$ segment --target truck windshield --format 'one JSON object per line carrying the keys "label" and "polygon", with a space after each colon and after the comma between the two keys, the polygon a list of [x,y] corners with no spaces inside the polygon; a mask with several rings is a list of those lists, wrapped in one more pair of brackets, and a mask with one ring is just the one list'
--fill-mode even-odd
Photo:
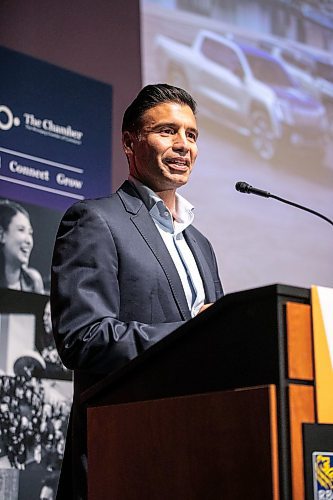
{"label": "truck windshield", "polygon": [[257,55],[250,54],[246,54],[247,59],[250,67],[253,74],[256,79],[270,85],[286,87],[295,86],[292,80],[287,73],[278,62],[275,62],[274,60]]}

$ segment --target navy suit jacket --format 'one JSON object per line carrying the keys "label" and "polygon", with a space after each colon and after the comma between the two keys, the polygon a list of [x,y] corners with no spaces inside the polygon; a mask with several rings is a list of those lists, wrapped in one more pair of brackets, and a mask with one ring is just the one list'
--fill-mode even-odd
{"label": "navy suit jacket", "polygon": [[[51,301],[53,328],[56,343],[63,362],[67,367],[74,370],[74,417],[72,438],[84,432],[81,418],[77,410],[80,393],[94,383],[132,359],[190,319],[190,313],[179,275],[167,249],[147,209],[135,188],[127,180],[116,193],[106,198],[82,201],[71,207],[64,216],[59,228],[56,240],[52,266]],[[189,226],[183,233],[194,256],[204,284],[206,303],[214,302],[223,295],[214,253],[209,241],[193,226]],[[73,494],[72,498],[84,498],[84,494],[80,495]],[[84,451],[81,445],[81,456]]]}

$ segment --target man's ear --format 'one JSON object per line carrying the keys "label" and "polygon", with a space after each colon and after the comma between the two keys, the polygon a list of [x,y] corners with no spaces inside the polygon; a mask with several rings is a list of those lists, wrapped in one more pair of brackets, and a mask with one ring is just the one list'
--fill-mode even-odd
{"label": "man's ear", "polygon": [[134,153],[133,152],[133,137],[131,133],[127,131],[125,131],[122,136],[123,148],[126,155]]}
{"label": "man's ear", "polygon": [[4,243],[4,231],[3,227],[0,226],[0,243]]}

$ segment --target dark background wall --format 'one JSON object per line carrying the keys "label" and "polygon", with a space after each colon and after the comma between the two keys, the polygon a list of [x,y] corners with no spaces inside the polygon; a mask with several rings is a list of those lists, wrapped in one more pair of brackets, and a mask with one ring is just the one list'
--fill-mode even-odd
{"label": "dark background wall", "polygon": [[[140,23],[139,0],[8,0],[0,0],[0,45],[112,86],[112,129],[110,135],[112,158],[112,190],[116,189],[128,175],[127,163],[121,147],[121,123],[123,112],[130,101],[134,98],[141,86]],[[44,307],[48,299],[45,295],[6,289],[0,289],[0,353],[9,342],[16,358],[24,358],[28,340],[35,343],[33,348],[36,356],[44,354],[38,340],[47,341]],[[41,447],[40,459],[34,454],[39,445],[28,443],[26,461],[23,471],[10,458],[7,443],[0,435],[0,496],[6,490],[5,497],[9,500],[32,500],[40,498],[41,490],[47,485],[55,491],[61,463],[48,463],[49,457],[54,456],[53,450],[46,452],[46,443]],[[32,380],[19,380],[6,365],[0,372],[0,403],[7,399],[13,387],[24,392],[34,390],[36,394],[43,388],[44,398],[37,410],[51,408],[51,412],[61,424],[63,433],[67,424],[72,392],[71,374],[53,361],[51,365],[53,372],[42,373],[38,384]],[[30,265],[35,266],[43,275],[46,292],[48,288],[47,278],[54,238],[61,213],[41,207],[36,197],[36,206],[24,204],[29,212],[35,233],[35,246]],[[19,428],[24,408],[19,405],[15,414]],[[1,197],[8,198],[7,183],[1,181]],[[42,434],[42,430],[36,426],[34,438]],[[100,175],[95,164],[95,175]],[[95,127],[93,118],[90,127]],[[49,424],[52,418],[45,417]],[[21,338],[23,347],[17,342]],[[28,407],[31,414],[35,409]],[[61,450],[56,451],[61,458]],[[0,105],[3,98],[0,94]]]}
{"label": "dark background wall", "polygon": [[112,179],[113,189],[118,187],[127,174],[127,164],[120,145],[120,130],[122,114],[126,106],[134,97],[141,85],[140,34],[139,0],[75,0],[70,2],[63,0],[0,0],[0,45],[46,61],[61,67],[112,85],[113,89],[112,148]]}

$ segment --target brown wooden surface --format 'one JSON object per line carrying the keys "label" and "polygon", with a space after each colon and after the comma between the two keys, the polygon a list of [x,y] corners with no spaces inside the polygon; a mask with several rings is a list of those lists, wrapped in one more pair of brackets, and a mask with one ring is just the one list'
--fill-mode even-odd
{"label": "brown wooden surface", "polygon": [[315,413],[314,388],[310,386],[290,384],[289,389],[290,426],[291,467],[292,495],[293,500],[300,500],[304,498],[304,480],[303,457],[302,423],[315,423]]}
{"label": "brown wooden surface", "polygon": [[311,310],[310,305],[293,302],[287,302],[286,307],[287,331],[288,373],[288,377],[292,379],[313,380],[314,376],[313,348],[312,341]]}
{"label": "brown wooden surface", "polygon": [[279,467],[278,444],[278,428],[277,409],[277,405],[276,386],[270,384],[269,388],[270,394],[270,421],[271,443],[272,474],[273,494],[273,500],[279,500],[280,496],[279,491]]}
{"label": "brown wooden surface", "polygon": [[99,500],[107,498],[114,500],[214,500],[218,499],[233,500],[248,498],[259,500],[278,499],[278,464],[275,393],[271,386],[172,398],[88,409],[88,446],[89,500]]}

